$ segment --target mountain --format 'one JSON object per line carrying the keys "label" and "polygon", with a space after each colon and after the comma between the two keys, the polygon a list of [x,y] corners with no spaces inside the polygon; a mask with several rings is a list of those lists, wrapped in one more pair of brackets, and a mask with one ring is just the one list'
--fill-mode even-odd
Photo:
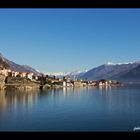
{"label": "mountain", "polygon": [[6,58],[0,53],[0,66],[1,68],[5,68],[13,70],[19,72],[31,72],[37,75],[41,75],[41,72],[40,72],[29,66],[25,65],[21,65],[14,63],[16,62],[11,61]]}
{"label": "mountain", "polygon": [[137,67],[122,75],[118,77],[119,80],[126,81],[132,81],[130,82],[135,81],[140,81],[140,65],[137,66]]}
{"label": "mountain", "polygon": [[43,74],[45,75],[52,76],[56,76],[58,78],[64,78],[62,77],[68,74],[64,72],[47,72]]}
{"label": "mountain", "polygon": [[123,75],[130,71],[131,70],[137,67],[140,63],[140,61],[136,62],[124,63],[120,63],[116,64],[110,63],[104,64],[98,67],[94,68],[90,70],[80,77],[81,79],[92,80],[107,79],[118,79],[120,77],[121,79],[121,75]]}
{"label": "mountain", "polygon": [[59,77],[57,78],[63,78],[63,76],[68,76],[72,79],[75,79],[73,78],[77,79],[81,76],[86,72],[87,72],[87,70],[83,71],[75,70],[76,71],[68,72],[51,72],[43,73],[46,75]]}
{"label": "mountain", "polygon": [[82,77],[87,71],[88,70],[81,71],[78,70],[71,72],[67,74],[68,77],[69,75],[71,79],[80,79],[80,77]]}
{"label": "mountain", "polygon": [[6,62],[1,53],[0,55],[0,69],[3,69],[10,68],[9,64]]}

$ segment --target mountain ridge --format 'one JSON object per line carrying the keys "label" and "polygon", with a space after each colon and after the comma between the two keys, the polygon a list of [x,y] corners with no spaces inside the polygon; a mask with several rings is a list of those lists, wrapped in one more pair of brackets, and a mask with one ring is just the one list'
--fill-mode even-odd
{"label": "mountain ridge", "polygon": [[[109,79],[112,80],[139,80],[140,78],[140,61],[134,61],[136,62],[119,63],[115,63],[109,62],[104,64],[97,67],[95,67],[87,71],[88,70],[82,71],[78,71],[78,70],[67,73],[66,72],[64,76],[69,76],[73,79],[91,80]],[[14,62],[5,58],[0,52],[0,69],[10,69],[14,71],[21,72],[31,72],[35,74],[36,75],[40,75],[44,74],[35,69],[30,66],[26,65],[21,65]],[[64,75],[60,75],[61,78]]]}
{"label": "mountain ridge", "polygon": [[140,66],[139,64],[136,68],[132,69],[126,73],[122,75],[119,77],[117,78],[124,81],[140,81]]}
{"label": "mountain ridge", "polygon": [[36,75],[41,75],[41,72],[39,72],[35,69],[27,65],[21,65],[14,62],[10,60],[9,60],[2,55],[2,53],[0,53],[0,63],[1,69],[5,68],[10,69],[14,71],[21,72],[31,72],[35,74]]}
{"label": "mountain ridge", "polygon": [[126,63],[122,64],[124,63],[118,64],[104,64],[97,67],[91,69],[82,76],[78,78],[82,79],[91,80],[107,79],[119,79],[119,76],[121,79],[121,76],[125,74],[131,70],[135,68],[139,65],[140,65],[140,61],[138,61],[134,62]]}

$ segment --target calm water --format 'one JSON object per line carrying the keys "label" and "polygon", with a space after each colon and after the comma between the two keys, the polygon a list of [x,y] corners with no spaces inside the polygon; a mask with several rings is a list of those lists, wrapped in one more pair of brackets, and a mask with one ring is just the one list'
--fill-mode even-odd
{"label": "calm water", "polygon": [[133,131],[133,128],[140,126],[140,85],[132,85],[128,86],[121,87],[103,88],[72,88],[43,91],[31,91],[17,92],[11,91],[7,92],[1,91],[0,94],[0,131]]}

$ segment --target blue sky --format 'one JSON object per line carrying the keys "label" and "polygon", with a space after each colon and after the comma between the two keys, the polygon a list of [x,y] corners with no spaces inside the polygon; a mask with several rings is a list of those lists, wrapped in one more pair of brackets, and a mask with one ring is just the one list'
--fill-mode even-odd
{"label": "blue sky", "polygon": [[140,9],[0,9],[0,51],[4,56],[13,61],[20,64],[26,64],[31,66],[43,72],[53,72],[64,71],[64,72],[76,70],[90,69],[94,67],[98,66],[109,61],[116,63],[119,62],[123,62],[136,61],[140,60]]}

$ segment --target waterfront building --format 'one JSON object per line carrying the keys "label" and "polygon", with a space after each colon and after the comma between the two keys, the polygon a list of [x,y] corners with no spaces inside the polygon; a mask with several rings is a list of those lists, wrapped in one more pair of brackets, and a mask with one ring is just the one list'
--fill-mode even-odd
{"label": "waterfront building", "polygon": [[29,78],[31,81],[33,79],[33,75],[35,74],[32,73],[28,73],[26,74],[27,78]]}

